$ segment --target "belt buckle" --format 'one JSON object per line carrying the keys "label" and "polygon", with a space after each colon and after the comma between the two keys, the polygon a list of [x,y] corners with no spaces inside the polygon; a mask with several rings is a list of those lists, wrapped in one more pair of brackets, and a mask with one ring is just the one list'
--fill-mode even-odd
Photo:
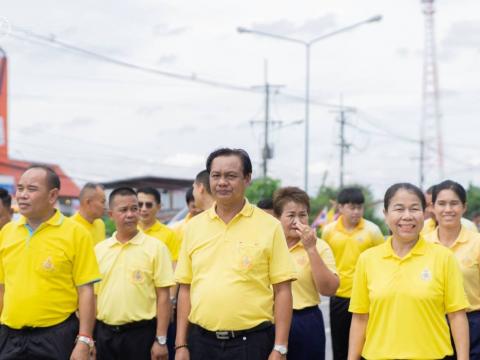
{"label": "belt buckle", "polygon": [[232,337],[234,337],[230,335],[233,335],[233,332],[225,331],[217,331],[216,330],[215,335],[218,340],[228,340]]}

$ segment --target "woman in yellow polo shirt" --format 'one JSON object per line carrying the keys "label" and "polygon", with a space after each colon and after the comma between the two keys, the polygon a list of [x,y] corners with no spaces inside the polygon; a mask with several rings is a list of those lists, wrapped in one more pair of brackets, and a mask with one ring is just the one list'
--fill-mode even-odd
{"label": "woman in yellow polo shirt", "polygon": [[350,334],[348,360],[358,360],[362,356],[367,359],[442,359],[453,353],[447,321],[448,317],[459,360],[467,360],[469,348],[468,322],[465,313],[468,303],[463,287],[462,277],[458,264],[451,251],[442,246],[428,242],[419,235],[424,222],[425,199],[421,190],[410,183],[400,183],[391,186],[386,192],[384,200],[385,221],[393,234],[385,243],[367,250],[360,256],[355,273],[349,311],[353,313]]}
{"label": "woman in yellow polo shirt", "polygon": [[470,339],[470,359],[480,359],[480,234],[470,230],[461,222],[462,217],[466,210],[467,206],[467,195],[465,189],[459,184],[450,180],[446,180],[434,187],[432,194],[433,211],[437,220],[438,225],[437,229],[426,236],[427,240],[441,244],[448,248],[453,252],[459,263],[463,276],[463,281],[465,290],[470,306],[467,311],[467,317],[469,325]]}
{"label": "woman in yellow polo shirt", "polygon": [[339,285],[339,279],[336,273],[335,261],[332,251],[325,241],[317,239],[315,232],[308,224],[308,214],[310,210],[309,196],[302,190],[295,187],[285,187],[276,191],[273,200],[274,215],[281,221],[286,238],[289,250],[294,260],[297,270],[297,280],[292,282],[293,314],[289,339],[288,360],[325,360],[325,332],[322,314],[318,306],[320,302],[320,294],[329,296],[334,295]]}

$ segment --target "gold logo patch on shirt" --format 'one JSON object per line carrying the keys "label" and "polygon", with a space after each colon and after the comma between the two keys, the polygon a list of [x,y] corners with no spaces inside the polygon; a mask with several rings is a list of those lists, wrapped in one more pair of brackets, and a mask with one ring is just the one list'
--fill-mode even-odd
{"label": "gold logo patch on shirt", "polygon": [[303,266],[307,263],[307,260],[305,256],[298,256],[297,258],[296,256],[296,261],[298,265]]}
{"label": "gold logo patch on shirt", "polygon": [[134,270],[132,273],[132,282],[135,283],[143,283],[145,280],[145,275],[143,271],[139,270]]}
{"label": "gold logo patch on shirt", "polygon": [[421,273],[421,275],[420,276],[423,281],[430,281],[432,279],[432,275],[430,270],[427,268],[425,268]]}
{"label": "gold logo patch on shirt", "polygon": [[249,269],[253,266],[252,261],[250,257],[246,255],[243,255],[241,261],[241,267],[244,269]]}
{"label": "gold logo patch on shirt", "polygon": [[49,271],[50,272],[56,269],[53,262],[51,258],[52,257],[47,257],[47,259],[43,261],[42,266],[42,267],[45,271]]}
{"label": "gold logo patch on shirt", "polygon": [[461,262],[464,267],[471,267],[475,265],[475,263],[474,259],[470,258],[471,257],[467,257],[463,259],[462,258]]}

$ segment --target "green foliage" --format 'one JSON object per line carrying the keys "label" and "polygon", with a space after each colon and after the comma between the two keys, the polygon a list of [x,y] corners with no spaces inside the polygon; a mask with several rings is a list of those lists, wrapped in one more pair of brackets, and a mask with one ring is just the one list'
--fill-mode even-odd
{"label": "green foliage", "polygon": [[106,232],[106,236],[107,238],[111,237],[114,232],[115,232],[116,228],[114,222],[107,216],[105,216],[104,215],[103,220],[105,224]]}
{"label": "green foliage", "polygon": [[469,184],[469,186],[467,190],[467,211],[465,215],[465,217],[471,219],[473,214],[476,213],[480,212],[480,187],[476,186],[472,184]]}
{"label": "green foliage", "polygon": [[247,188],[246,192],[246,196],[249,201],[253,204],[257,204],[261,200],[265,198],[271,198],[276,189],[280,188],[280,180],[267,177],[265,178],[260,178],[254,179],[251,183],[251,185]]}

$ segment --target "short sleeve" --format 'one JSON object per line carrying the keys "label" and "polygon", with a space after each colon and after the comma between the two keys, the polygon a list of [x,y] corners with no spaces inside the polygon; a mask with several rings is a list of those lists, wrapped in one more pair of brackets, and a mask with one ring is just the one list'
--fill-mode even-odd
{"label": "short sleeve", "polygon": [[0,284],[4,284],[5,280],[3,262],[3,255],[2,257],[3,252],[3,248],[4,236],[5,228],[4,226],[2,230],[0,230]]}
{"label": "short sleeve", "polygon": [[444,298],[445,304],[445,311],[449,313],[465,309],[469,307],[469,303],[467,299],[463,284],[463,279],[459,265],[453,253],[448,253],[446,257],[446,263],[444,272],[445,280]]}
{"label": "short sleeve", "polygon": [[271,285],[286,281],[296,279],[296,272],[292,257],[289,252],[283,230],[278,222],[273,235],[272,243],[269,260],[269,276]]}
{"label": "short sleeve", "polygon": [[327,267],[332,273],[337,274],[337,272],[335,260],[333,253],[330,247],[324,240],[318,238],[317,243],[317,250],[320,256]]}
{"label": "short sleeve", "polygon": [[353,284],[350,303],[349,307],[349,311],[353,313],[364,314],[369,313],[370,302],[369,297],[367,276],[366,267],[366,261],[365,256],[361,255],[357,263],[356,269],[353,280]]}
{"label": "short sleeve", "polygon": [[89,232],[79,225],[76,229],[73,230],[75,251],[73,259],[73,280],[76,287],[99,281],[101,277],[93,245],[93,239]]}
{"label": "short sleeve", "polygon": [[171,255],[172,261],[177,261],[179,254],[180,246],[180,242],[178,237],[175,231],[169,229],[169,241],[168,241],[170,253]]}
{"label": "short sleeve", "polygon": [[156,242],[156,246],[157,250],[155,255],[154,264],[154,283],[156,288],[163,287],[169,287],[175,284],[172,264],[169,253],[167,248],[164,244],[160,242]]}
{"label": "short sleeve", "polygon": [[188,250],[190,241],[189,236],[189,230],[188,232],[189,227],[187,225],[184,235],[182,243],[180,247],[179,255],[175,272],[175,279],[177,283],[184,284],[190,284],[192,281],[192,266],[191,257]]}

